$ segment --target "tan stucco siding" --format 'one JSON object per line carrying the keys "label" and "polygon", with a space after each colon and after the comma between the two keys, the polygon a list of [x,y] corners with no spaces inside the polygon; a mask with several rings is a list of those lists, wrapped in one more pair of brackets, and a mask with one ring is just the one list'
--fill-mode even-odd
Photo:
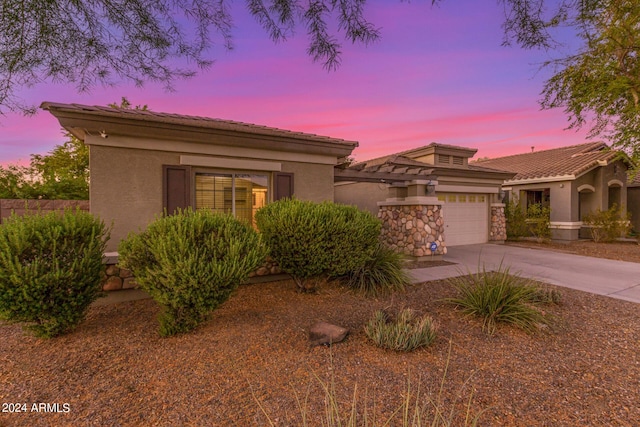
{"label": "tan stucco siding", "polygon": [[333,180],[333,174],[334,166],[330,165],[306,163],[282,162],[282,172],[294,173],[294,195],[297,199],[317,202],[328,201],[334,201]]}
{"label": "tan stucco siding", "polygon": [[91,212],[104,220],[108,225],[114,223],[107,251],[115,251],[119,242],[130,232],[142,230],[158,215],[162,214],[162,164],[179,164],[179,155],[175,153],[96,146],[90,146],[90,206]]}
{"label": "tan stucco siding", "polygon": [[[90,145],[90,158],[91,182],[90,188],[91,212],[99,216],[108,224],[114,224],[106,251],[116,251],[119,243],[130,232],[136,232],[143,229],[158,216],[162,214],[163,200],[162,165],[179,165],[183,152],[173,152]],[[281,172],[294,173],[294,196],[300,199],[319,202],[324,201],[333,201],[333,165],[280,161]],[[232,171],[235,169],[196,167],[194,171]],[[234,158],[251,165],[247,158]],[[243,167],[242,172],[251,172]]]}
{"label": "tan stucco siding", "polygon": [[335,195],[335,202],[348,205],[356,205],[359,209],[368,211],[377,216],[379,209],[377,203],[386,200],[389,196],[388,184],[379,183],[368,183],[362,182],[360,183],[346,183],[336,185],[334,189]]}
{"label": "tan stucco siding", "polygon": [[629,187],[627,194],[627,203],[628,209],[631,213],[631,218],[632,226],[635,231],[640,232],[640,187]]}

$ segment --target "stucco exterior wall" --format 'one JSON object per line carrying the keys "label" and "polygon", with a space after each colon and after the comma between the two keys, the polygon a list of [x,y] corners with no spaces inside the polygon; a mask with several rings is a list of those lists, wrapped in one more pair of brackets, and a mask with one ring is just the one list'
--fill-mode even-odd
{"label": "stucco exterior wall", "polygon": [[362,182],[358,183],[339,183],[334,186],[334,196],[335,202],[350,205],[355,205],[360,209],[368,211],[374,215],[378,215],[379,208],[377,202],[384,201],[389,197],[389,185],[381,183],[371,183]]}
{"label": "stucco exterior wall", "polygon": [[631,213],[631,221],[633,229],[637,232],[640,232],[640,187],[629,187],[627,193],[627,203],[628,209]]}
{"label": "stucco exterior wall", "polygon": [[306,163],[286,162],[282,162],[282,172],[294,173],[294,194],[297,199],[317,202],[328,201],[334,201],[334,165]]}
{"label": "stucco exterior wall", "polygon": [[[132,148],[113,147],[101,145],[90,145],[90,210],[109,224],[113,224],[110,241],[107,246],[107,252],[116,251],[119,243],[129,232],[142,230],[163,211],[163,196],[162,165],[179,165],[182,152],[173,152]],[[333,165],[289,161],[280,161],[281,172],[294,173],[294,195],[301,200],[322,201],[333,201]],[[220,171],[226,169],[198,167],[198,171]]]}
{"label": "stucco exterior wall", "polygon": [[144,229],[156,216],[161,214],[163,209],[162,186],[162,164],[179,164],[179,154],[155,151],[97,146],[90,146],[90,211],[104,220],[107,225],[112,224],[111,238],[107,246],[107,251],[116,251],[118,243],[130,232]]}

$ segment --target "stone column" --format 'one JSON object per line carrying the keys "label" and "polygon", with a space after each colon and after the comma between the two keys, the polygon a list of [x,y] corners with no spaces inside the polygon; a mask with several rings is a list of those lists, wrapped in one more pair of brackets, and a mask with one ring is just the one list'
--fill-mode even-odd
{"label": "stone column", "polygon": [[502,243],[507,239],[506,226],[505,203],[491,203],[491,225],[489,237],[489,241],[495,242]]}
{"label": "stone column", "polygon": [[[442,203],[436,197],[414,196],[409,195],[404,201],[390,200],[378,203],[379,209],[378,217],[382,220],[381,239],[394,250],[419,260],[439,260],[447,252],[444,234],[444,219],[442,213]],[[435,242],[435,251],[431,251],[431,245]]]}

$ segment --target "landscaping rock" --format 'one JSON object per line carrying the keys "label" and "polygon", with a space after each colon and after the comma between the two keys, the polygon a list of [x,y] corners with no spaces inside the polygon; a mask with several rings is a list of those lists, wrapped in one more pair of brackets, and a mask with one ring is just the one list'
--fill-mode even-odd
{"label": "landscaping rock", "polygon": [[323,322],[318,322],[309,329],[309,339],[311,346],[326,345],[331,345],[343,341],[349,333],[349,329]]}

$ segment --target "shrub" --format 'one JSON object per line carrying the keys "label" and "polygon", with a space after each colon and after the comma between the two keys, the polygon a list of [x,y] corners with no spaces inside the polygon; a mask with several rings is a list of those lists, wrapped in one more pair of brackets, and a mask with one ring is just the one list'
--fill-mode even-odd
{"label": "shrub", "polygon": [[388,315],[382,310],[376,311],[365,327],[365,332],[368,338],[372,340],[377,346],[397,351],[411,351],[421,347],[430,345],[436,339],[436,328],[432,318],[426,315],[418,318],[412,309],[404,309],[399,312],[395,319],[390,319]]}
{"label": "shrub", "polygon": [[371,259],[367,260],[365,264],[344,276],[340,278],[347,286],[369,296],[375,296],[388,294],[397,291],[402,291],[410,283],[410,279],[403,267],[403,262],[402,255],[382,243],[378,243],[373,254]]}
{"label": "shrub", "polygon": [[626,212],[615,204],[609,210],[603,211],[599,209],[584,216],[583,223],[589,227],[590,233],[595,243],[613,241],[626,235],[630,229],[630,213]]}
{"label": "shrub", "polygon": [[515,240],[524,237],[528,237],[530,234],[529,227],[526,221],[526,215],[519,200],[517,199],[514,201],[508,201],[506,208],[506,230],[508,239]]}
{"label": "shrub", "polygon": [[528,280],[510,273],[509,268],[503,268],[501,264],[497,271],[488,272],[483,268],[482,272],[473,273],[449,279],[449,283],[457,289],[459,296],[445,300],[459,307],[467,314],[481,317],[483,321],[483,329],[490,334],[495,332],[497,323],[505,323],[513,325],[529,332],[535,331],[539,325],[548,323],[547,317],[534,306],[539,296],[539,289]]}
{"label": "shrub", "polygon": [[530,205],[527,209],[527,219],[526,221],[529,226],[530,234],[538,240],[545,240],[551,238],[550,219],[550,208],[539,203]]}
{"label": "shrub", "polygon": [[293,277],[300,290],[308,290],[308,279],[323,275],[335,277],[342,276],[363,266],[372,256],[378,243],[381,225],[378,219],[368,212],[359,211],[356,207],[336,204],[329,202],[317,203],[301,201],[294,199],[283,199],[267,205],[256,212],[256,223],[270,251],[271,255],[277,262],[281,269]]}
{"label": "shrub", "polygon": [[105,246],[109,233],[103,222],[83,211],[69,209],[62,212],[52,212],[45,215],[36,214],[21,216],[12,215],[0,228],[0,317],[9,321],[26,323],[25,327],[37,336],[51,338],[65,333],[76,327],[85,317],[90,304],[101,295],[101,283],[103,268],[102,259]]}
{"label": "shrub", "polygon": [[160,335],[167,336],[193,329],[205,319],[206,315],[225,301],[244,279],[265,260],[266,250],[257,233],[250,226],[227,215],[216,214],[206,210],[185,210],[174,215],[162,217],[151,223],[145,231],[128,236],[119,246],[119,264],[132,271],[142,289],[149,293],[164,309],[160,317]]}

